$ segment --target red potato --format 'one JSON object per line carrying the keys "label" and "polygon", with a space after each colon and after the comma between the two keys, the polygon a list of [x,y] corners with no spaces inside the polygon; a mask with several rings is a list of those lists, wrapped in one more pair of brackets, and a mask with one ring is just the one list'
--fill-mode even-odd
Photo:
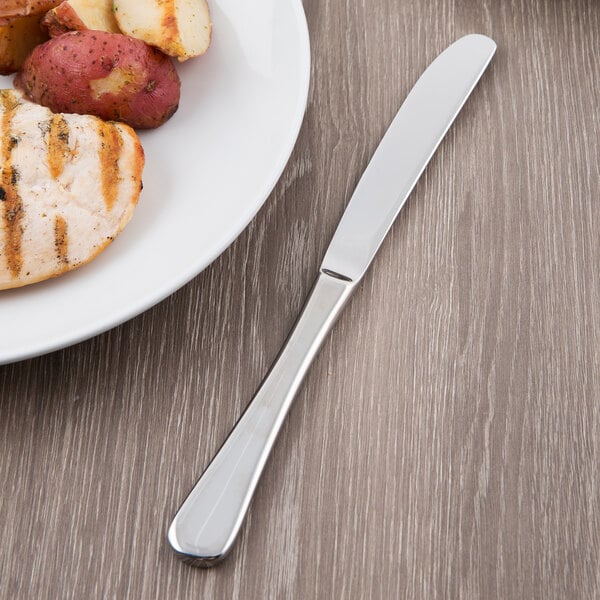
{"label": "red potato", "polygon": [[91,114],[106,120],[121,121],[135,128],[155,128],[167,120],[177,111],[180,95],[180,79],[171,59],[159,51],[138,40],[119,34],[88,30],[67,33],[36,47],[27,59],[15,80],[15,87],[23,91],[28,99],[50,108],[53,112]]}

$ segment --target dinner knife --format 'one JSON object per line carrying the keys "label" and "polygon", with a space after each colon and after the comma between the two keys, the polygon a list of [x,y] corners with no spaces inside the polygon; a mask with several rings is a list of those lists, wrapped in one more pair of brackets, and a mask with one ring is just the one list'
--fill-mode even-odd
{"label": "dinner knife", "polygon": [[494,41],[483,35],[473,34],[460,38],[436,58],[421,76],[405,100],[384,136],[356,188],[327,250],[314,286],[299,318],[274,364],[242,416],[177,513],[168,531],[169,542],[179,556],[194,565],[208,567],[221,561],[231,548],[240,528],[263,469],[282,424],[305,374],[340,312],[364,275],[386,235],[428,162],[489,63],[496,49]]}

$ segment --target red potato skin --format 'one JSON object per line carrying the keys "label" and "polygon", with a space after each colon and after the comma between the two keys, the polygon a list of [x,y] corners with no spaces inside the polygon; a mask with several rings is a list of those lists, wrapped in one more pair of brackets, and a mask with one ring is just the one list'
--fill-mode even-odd
{"label": "red potato skin", "polygon": [[120,34],[88,30],[67,33],[36,47],[27,59],[15,80],[15,87],[23,92],[28,99],[48,107],[54,112],[92,114],[106,120],[121,121],[137,129],[156,128],[172,116],[178,108],[181,82],[171,59],[157,50],[136,39]]}

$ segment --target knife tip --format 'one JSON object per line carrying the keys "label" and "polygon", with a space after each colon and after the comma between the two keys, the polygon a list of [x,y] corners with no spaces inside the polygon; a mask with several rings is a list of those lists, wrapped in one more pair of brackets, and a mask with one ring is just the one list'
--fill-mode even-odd
{"label": "knife tip", "polygon": [[478,47],[482,48],[486,48],[493,53],[497,49],[497,45],[495,41],[491,38],[483,34],[476,33],[472,33],[464,36],[456,42],[464,42],[475,43]]}

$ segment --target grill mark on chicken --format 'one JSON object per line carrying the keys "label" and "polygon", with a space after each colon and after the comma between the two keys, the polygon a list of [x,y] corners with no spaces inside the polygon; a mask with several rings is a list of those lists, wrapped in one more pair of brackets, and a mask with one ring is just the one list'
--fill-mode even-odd
{"label": "grill mark on chicken", "polygon": [[134,142],[135,144],[135,150],[131,168],[131,180],[140,182],[140,193],[143,188],[142,178],[142,174],[145,161],[145,154],[142,146],[138,139]]}
{"label": "grill mark on chicken", "polygon": [[48,134],[48,149],[47,158],[51,176],[56,179],[62,174],[66,163],[70,155],[69,140],[69,128],[67,123],[62,115],[56,114],[51,118]]}
{"label": "grill mark on chicken", "polygon": [[123,139],[118,129],[113,125],[101,121],[98,126],[98,131],[100,138],[100,149],[99,154],[100,166],[102,177],[102,191],[105,204],[108,211],[112,209],[118,197],[119,185],[121,178],[119,163],[123,147]]}
{"label": "grill mark on chicken", "polygon": [[23,262],[22,251],[23,225],[22,227],[23,209],[22,202],[17,189],[19,173],[12,163],[12,152],[19,140],[12,134],[12,121],[19,101],[10,90],[3,90],[0,99],[3,109],[2,121],[1,125],[2,137],[0,144],[1,173],[0,182],[2,193],[0,194],[3,211],[2,218],[5,240],[6,261],[10,273],[13,278],[17,278],[21,271]]}
{"label": "grill mark on chicken", "polygon": [[67,270],[69,265],[68,250],[68,229],[66,220],[60,215],[55,215],[54,232],[56,256],[59,264],[63,266]]}

